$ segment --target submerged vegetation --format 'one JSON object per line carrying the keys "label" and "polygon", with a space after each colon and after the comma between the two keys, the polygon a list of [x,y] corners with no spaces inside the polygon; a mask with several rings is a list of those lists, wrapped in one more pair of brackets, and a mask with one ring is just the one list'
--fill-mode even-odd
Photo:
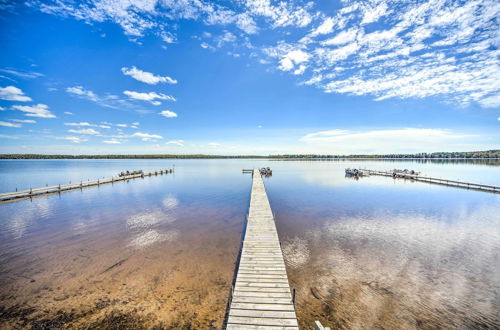
{"label": "submerged vegetation", "polygon": [[407,154],[377,154],[343,155],[297,154],[269,155],[268,156],[258,155],[218,155],[196,154],[155,154],[133,155],[122,155],[118,154],[112,155],[58,155],[36,154],[0,154],[0,159],[500,159],[500,150],[488,150],[486,151],[454,152],[442,152]]}

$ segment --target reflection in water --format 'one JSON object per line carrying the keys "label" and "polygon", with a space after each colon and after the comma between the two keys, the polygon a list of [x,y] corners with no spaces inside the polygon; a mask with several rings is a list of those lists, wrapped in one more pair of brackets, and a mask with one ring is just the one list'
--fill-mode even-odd
{"label": "reflection in water", "polygon": [[[499,315],[500,269],[500,207],[496,205],[456,218],[451,222],[446,222],[441,219],[422,215],[400,214],[375,214],[363,217],[346,217],[326,221],[319,229],[306,231],[302,238],[296,237],[290,240],[291,244],[283,248],[287,264],[292,269],[291,278],[301,290],[301,295],[298,310],[302,323],[306,320],[312,321],[312,315],[322,318],[324,323],[343,328],[415,328],[456,327],[461,328],[500,327]],[[304,254],[310,248],[314,257],[309,263],[301,264]],[[325,311],[318,316],[318,304]],[[298,264],[303,266],[302,270],[294,271]]]}
{"label": "reflection in water", "polygon": [[289,266],[293,268],[298,268],[302,266],[309,260],[310,254],[309,248],[307,246],[307,241],[298,237],[294,237],[293,239],[285,241],[282,245],[282,249],[286,263]]}
{"label": "reflection in water", "polygon": [[131,241],[130,245],[137,248],[143,248],[152,244],[160,242],[167,240],[172,241],[179,235],[178,231],[171,231],[161,232],[161,233],[156,230],[151,230],[151,229],[136,235],[134,239]]}
{"label": "reflection in water", "polygon": [[148,228],[161,223],[171,223],[175,221],[175,219],[172,215],[166,214],[161,211],[155,211],[151,212],[145,213],[140,213],[133,216],[127,219],[127,226],[130,230],[134,230]]}
{"label": "reflection in water", "polygon": [[[0,328],[171,328],[220,328],[223,318],[246,207],[249,182],[236,170],[233,176],[225,174],[222,178],[199,180],[200,173],[182,180],[182,171],[176,176],[161,176],[50,196],[0,205]],[[225,179],[233,185],[231,191],[225,191]]]}
{"label": "reflection in water", "polygon": [[[164,225],[172,223],[176,220],[172,213],[168,214],[160,210],[159,210],[137,214],[127,219],[127,227],[133,234],[133,238],[129,245],[136,248],[144,248],[153,244],[165,241],[174,241],[179,235],[179,230],[151,229],[153,227],[158,227],[158,225]],[[162,200],[163,208],[170,211],[176,207],[179,203],[177,199],[171,193],[167,197]]]}
{"label": "reflection in water", "polygon": [[[291,284],[297,291],[296,309],[300,325],[307,330],[316,319],[333,328],[352,329],[381,328],[389,329],[476,328],[500,328],[500,199],[498,195],[432,185],[372,177],[357,181],[344,178],[344,168],[411,168],[426,174],[500,184],[499,162],[473,165],[469,162],[326,161],[208,160],[176,160],[176,175],[154,177],[0,205],[0,328],[181,328],[204,329],[221,327],[240,241],[244,218],[249,204],[250,178],[240,173],[242,168],[272,167],[274,175],[264,182],[274,213]],[[30,184],[40,185],[107,176],[131,168],[150,170],[172,167],[171,160],[84,161],[0,161],[1,189],[5,191]]]}
{"label": "reflection in water", "polygon": [[170,210],[176,208],[179,204],[179,200],[174,196],[170,194],[164,199],[163,199],[162,203],[163,207],[167,210]]}
{"label": "reflection in water", "polygon": [[28,228],[36,221],[46,218],[50,215],[51,210],[50,199],[36,199],[27,207],[20,209],[10,205],[6,205],[6,208],[4,221],[6,221],[6,230],[11,233],[14,239],[18,239],[23,237]]}

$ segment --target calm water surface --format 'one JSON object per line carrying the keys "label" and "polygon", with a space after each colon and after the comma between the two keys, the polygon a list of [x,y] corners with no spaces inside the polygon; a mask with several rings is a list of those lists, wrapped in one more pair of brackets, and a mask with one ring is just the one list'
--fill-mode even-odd
{"label": "calm water surface", "polygon": [[291,284],[297,291],[296,309],[301,327],[309,328],[315,319],[332,328],[358,329],[375,328],[500,328],[500,195],[382,177],[371,177],[354,180],[343,177],[344,167],[364,167],[376,169],[409,168],[434,176],[500,185],[500,163],[364,161],[333,162],[329,161],[201,160],[43,160],[39,161],[0,161],[0,192],[33,187],[108,177],[126,169],[155,170],[175,166],[175,174],[135,180],[0,205],[0,328],[63,327],[107,327],[221,328],[249,198],[251,177],[240,173],[242,168],[269,166],[275,171],[265,183],[276,220]]}

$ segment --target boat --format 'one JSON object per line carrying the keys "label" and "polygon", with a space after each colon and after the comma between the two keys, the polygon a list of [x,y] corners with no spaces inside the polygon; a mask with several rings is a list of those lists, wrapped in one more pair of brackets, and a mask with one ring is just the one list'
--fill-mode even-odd
{"label": "boat", "polygon": [[266,176],[271,176],[272,174],[272,170],[268,167],[266,168],[260,168],[259,170],[261,175],[265,176],[268,177]]}
{"label": "boat", "polygon": [[123,177],[133,175],[143,175],[143,170],[129,171],[128,170],[124,172],[120,172],[118,175],[119,177]]}
{"label": "boat", "polygon": [[409,178],[413,178],[419,176],[420,174],[421,173],[413,170],[403,169],[405,170],[394,169],[393,172],[393,177]]}
{"label": "boat", "polygon": [[345,170],[345,175],[348,176],[353,176],[357,177],[366,176],[368,175],[368,173],[363,171],[364,170],[358,169],[354,169],[348,168],[346,169]]}

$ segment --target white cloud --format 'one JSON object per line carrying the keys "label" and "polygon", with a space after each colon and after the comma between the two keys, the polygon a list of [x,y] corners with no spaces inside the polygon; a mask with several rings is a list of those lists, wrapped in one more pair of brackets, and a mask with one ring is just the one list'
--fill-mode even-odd
{"label": "white cloud", "polygon": [[65,111],[64,114],[70,115],[74,115],[73,114],[72,112]]}
{"label": "white cloud", "polygon": [[12,75],[22,78],[27,79],[32,79],[44,76],[43,74],[36,72],[22,72],[15,70],[7,68],[3,69],[0,69],[0,72],[3,72]]}
{"label": "white cloud", "polygon": [[500,107],[500,93],[499,93],[495,95],[489,95],[477,100],[483,107],[490,108]]}
{"label": "white cloud", "polygon": [[[304,84],[314,85],[329,93],[372,96],[376,100],[395,98],[424,98],[438,95],[445,102],[455,102],[459,105],[466,105],[475,102],[484,107],[500,107],[500,82],[498,58],[499,54],[498,24],[494,18],[500,16],[500,5],[494,0],[461,1],[443,1],[400,2],[390,7],[386,1],[353,1],[347,2],[330,21],[323,20],[319,30],[305,34],[297,33],[296,41],[279,41],[275,46],[264,48],[265,54],[276,59],[276,68],[295,74],[303,73],[299,65],[288,56],[288,52],[298,49],[311,56],[307,57],[307,68],[311,75],[305,77]],[[335,36],[325,40],[321,39],[323,33],[336,32]],[[376,26],[365,27],[372,22],[380,23]],[[330,25],[334,21],[334,29],[330,30]]]}
{"label": "white cloud", "polygon": [[184,142],[186,141],[183,140],[170,140],[172,141],[168,141],[166,144],[181,146],[184,146]]}
{"label": "white cloud", "polygon": [[163,137],[159,135],[151,134],[147,133],[137,132],[132,135],[132,137],[137,137],[142,139],[142,141],[155,141],[159,139],[163,139]]}
{"label": "white cloud", "polygon": [[138,100],[147,101],[154,105],[161,105],[161,102],[155,100],[159,100],[176,101],[176,100],[173,96],[167,95],[160,93],[152,92],[146,93],[131,91],[126,90],[123,93],[128,96],[132,99]]}
{"label": "white cloud", "polygon": [[91,127],[95,127],[98,125],[87,123],[89,122],[79,122],[75,123],[64,123],[64,125],[69,126],[84,126]]}
{"label": "white cloud", "polygon": [[26,96],[22,90],[14,86],[9,86],[5,87],[0,87],[0,99],[4,100],[15,101],[23,102],[27,102],[32,100],[30,97]]}
{"label": "white cloud", "polygon": [[[208,25],[218,25],[223,28],[224,34],[213,39],[214,43],[201,41],[201,46],[215,51],[220,44],[251,44],[248,38],[245,42],[241,34],[228,31],[230,26],[235,26],[249,34],[260,32],[270,35],[265,38],[256,38],[264,54],[274,60],[273,65],[279,69],[303,77],[303,84],[313,85],[327,92],[354,95],[367,95],[379,100],[391,98],[420,98],[435,96],[464,105],[475,102],[484,107],[500,107],[499,49],[498,22],[500,7],[497,0],[433,0],[388,2],[384,0],[342,0],[337,8],[322,14],[314,2],[255,0],[244,0],[230,3],[191,0],[179,1],[166,0],[130,1],[87,1],[83,3],[73,3],[56,0],[39,1],[31,0],[30,4],[46,13],[72,17],[90,24],[96,22],[113,22],[121,26],[127,36],[139,43],[140,37],[150,33],[169,42],[175,41],[174,29],[180,20],[196,20]],[[239,49],[232,49],[228,54],[242,54]],[[260,56],[257,50],[251,52],[249,56]],[[159,104],[158,99],[147,100],[153,104]],[[154,74],[144,80],[155,81]],[[263,64],[270,59],[256,59]],[[333,37],[325,40],[325,36],[334,33]],[[419,73],[419,79],[414,78],[415,73]]]}
{"label": "white cloud", "polygon": [[66,90],[67,92],[95,102],[99,101],[99,97],[92,91],[86,89],[82,86],[76,86],[72,87],[68,87]]}
{"label": "white cloud", "polygon": [[176,84],[177,80],[167,76],[157,76],[152,73],[143,71],[134,66],[131,68],[123,67],[121,70],[123,74],[128,75],[137,80],[151,85],[155,85],[159,83],[163,83]]}
{"label": "white cloud", "polygon": [[106,129],[110,129],[111,127],[112,126],[104,125],[98,125],[98,127]]}
{"label": "white cloud", "polygon": [[56,137],[57,140],[64,140],[79,144],[79,143],[88,141],[89,140],[84,138],[73,136],[65,136],[61,137]]}
{"label": "white cloud", "polygon": [[270,0],[246,0],[245,3],[249,13],[254,16],[261,16],[270,19],[273,27],[282,27],[289,26],[304,27],[310,24],[314,16],[309,12],[312,2],[303,7],[296,5],[291,2],[280,2],[275,5],[273,5]]}
{"label": "white cloud", "polygon": [[294,70],[293,74],[296,75],[302,75],[305,71],[307,68],[308,67],[302,64],[295,70]]}
{"label": "white cloud", "polygon": [[324,34],[328,34],[332,32],[335,24],[334,18],[329,17],[325,19],[322,24],[317,27],[311,34],[311,36],[315,36]]}
{"label": "white cloud", "polygon": [[458,133],[450,130],[429,128],[404,128],[400,129],[388,129],[361,131],[351,131],[338,129],[311,133],[302,137],[300,141],[323,150],[331,150],[330,153],[346,153],[350,154],[355,153],[401,153],[422,152],[439,151],[452,149],[454,150],[462,148],[468,149],[473,148],[474,140],[477,136],[473,134]]}
{"label": "white cloud", "polygon": [[126,124],[122,124],[118,123],[120,124],[115,124],[116,128],[117,127],[125,128],[129,126]]}
{"label": "white cloud", "polygon": [[38,105],[28,106],[24,106],[16,105],[12,107],[13,109],[21,111],[26,113],[25,115],[30,117],[49,118],[56,118],[56,117],[49,109],[47,105],[43,104],[36,104]]}
{"label": "white cloud", "polygon": [[317,48],[315,53],[317,58],[329,65],[332,65],[337,62],[343,60],[347,59],[351,55],[356,54],[360,47],[358,43],[351,43],[346,45],[332,50],[323,48]]}
{"label": "white cloud", "polygon": [[94,135],[100,135],[100,132],[99,132],[94,129],[90,128],[86,129],[71,129],[67,131],[74,134]]}
{"label": "white cloud", "polygon": [[201,47],[205,49],[210,49],[215,50],[215,48],[211,46],[207,43],[206,42],[202,42],[200,45],[200,47]]}
{"label": "white cloud", "polygon": [[354,41],[359,31],[360,30],[354,29],[349,29],[351,30],[342,31],[332,38],[321,42],[321,45],[327,46],[336,45],[342,45]]}
{"label": "white cloud", "polygon": [[241,13],[243,14],[238,14],[236,17],[236,26],[242,30],[249,34],[253,34],[257,33],[258,29],[256,24],[253,18],[247,13]]}
{"label": "white cloud", "polygon": [[216,148],[220,146],[220,144],[215,142],[211,142],[207,144],[207,146],[212,148]]}
{"label": "white cloud", "polygon": [[305,62],[309,60],[310,56],[309,54],[301,50],[292,50],[283,56],[281,60],[280,59],[280,64],[279,69],[283,70],[284,71],[289,71],[293,69],[295,65]]}
{"label": "white cloud", "polygon": [[159,114],[165,117],[170,118],[178,117],[177,113],[174,112],[169,110],[163,110],[165,111],[161,111]]}
{"label": "white cloud", "polygon": [[23,126],[21,124],[17,124],[8,122],[0,121],[0,126],[14,128],[19,128]]}
{"label": "white cloud", "polygon": [[[133,108],[132,104],[124,99],[122,99],[116,95],[111,94],[107,93],[108,94],[99,95],[92,91],[87,89],[82,86],[67,87],[65,91],[71,95],[93,102],[94,102],[101,106],[114,109]],[[72,114],[71,112],[67,114]]]}
{"label": "white cloud", "polygon": [[223,26],[232,25],[249,34],[257,33],[258,29],[256,19],[263,18],[274,28],[290,26],[299,27],[307,27],[318,14],[311,13],[312,1],[303,5],[292,2],[285,2],[273,3],[269,0],[249,0],[232,3],[226,7],[221,2],[200,1],[194,0],[176,1],[168,0],[128,1],[118,0],[111,3],[104,1],[92,1],[76,4],[54,0],[42,1],[32,0],[29,5],[39,8],[42,12],[66,17],[70,16],[88,23],[109,21],[119,25],[131,41],[140,42],[136,39],[150,33],[155,35],[168,43],[175,42],[176,37],[173,29],[167,31],[166,27],[176,25],[176,21],[183,20],[198,20],[208,25],[219,25]]}
{"label": "white cloud", "polygon": [[11,121],[22,123],[35,124],[36,122],[35,120],[31,120],[27,119],[28,120],[20,119],[11,119]]}
{"label": "white cloud", "polygon": [[0,139],[19,139],[19,137],[14,135],[10,135],[0,134]]}
{"label": "white cloud", "polygon": [[378,6],[374,7],[368,6],[363,10],[363,17],[361,23],[363,25],[371,23],[376,22],[382,17],[388,14],[388,10],[387,12],[388,7],[386,2],[381,2]]}
{"label": "white cloud", "polygon": [[109,139],[111,140],[104,140],[103,143],[108,144],[120,144],[122,143],[118,140],[114,139]]}

